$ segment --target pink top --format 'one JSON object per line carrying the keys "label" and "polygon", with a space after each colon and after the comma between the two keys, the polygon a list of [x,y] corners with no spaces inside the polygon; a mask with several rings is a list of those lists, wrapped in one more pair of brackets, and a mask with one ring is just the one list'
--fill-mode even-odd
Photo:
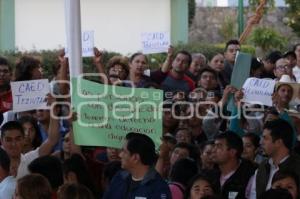
{"label": "pink top", "polygon": [[[169,188],[172,196],[172,199],[184,199],[184,194],[182,190],[185,190],[184,186],[179,183],[175,182],[171,182],[173,183],[169,184]],[[178,188],[180,187],[183,189]]]}

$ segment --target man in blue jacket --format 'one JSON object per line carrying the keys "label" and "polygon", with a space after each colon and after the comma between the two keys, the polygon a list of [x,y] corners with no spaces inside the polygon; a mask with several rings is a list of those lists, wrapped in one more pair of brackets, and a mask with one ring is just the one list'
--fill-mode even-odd
{"label": "man in blue jacket", "polygon": [[154,165],[157,159],[155,151],[155,146],[153,141],[147,136],[143,134],[137,133],[128,133],[120,155],[122,168],[126,171],[122,171],[115,175],[108,189],[105,193],[103,199],[137,199],[135,198],[143,199],[171,199],[170,191],[167,184],[157,172],[154,168]]}

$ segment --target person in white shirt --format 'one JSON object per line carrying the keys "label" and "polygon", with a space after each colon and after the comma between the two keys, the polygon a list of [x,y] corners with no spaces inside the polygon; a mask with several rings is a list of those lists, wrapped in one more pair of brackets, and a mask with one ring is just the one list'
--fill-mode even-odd
{"label": "person in white shirt", "polygon": [[250,195],[246,194],[250,197],[247,198],[254,199],[259,198],[263,192],[271,188],[271,185],[274,174],[278,171],[290,171],[295,173],[299,178],[300,174],[300,156],[291,153],[293,144],[293,129],[290,124],[286,120],[278,119],[273,121],[267,122],[264,127],[262,141],[262,146],[264,153],[270,158],[267,160],[262,162],[256,171],[253,178],[252,178]]}
{"label": "person in white shirt", "polygon": [[9,157],[5,151],[1,148],[0,149],[0,198],[7,199],[11,199],[15,191],[16,184],[16,180],[14,176],[9,175],[10,167],[10,161]]}
{"label": "person in white shirt", "polygon": [[293,69],[293,73],[296,78],[297,82],[300,83],[300,43],[299,43],[295,45],[293,51],[294,49],[295,55],[296,53],[297,62],[296,66]]}
{"label": "person in white shirt", "polygon": [[23,149],[24,139],[24,131],[21,124],[16,121],[10,121],[4,124],[1,128],[1,139],[2,147],[7,153],[9,157],[11,162],[11,166],[10,168],[13,175],[17,176],[17,180],[18,179],[29,173],[27,167],[30,163],[32,161],[38,157],[50,154],[53,148],[58,141],[60,136],[59,131],[59,121],[51,117],[50,122],[49,133],[48,137],[41,145],[41,146],[34,150],[24,154],[21,153]]}

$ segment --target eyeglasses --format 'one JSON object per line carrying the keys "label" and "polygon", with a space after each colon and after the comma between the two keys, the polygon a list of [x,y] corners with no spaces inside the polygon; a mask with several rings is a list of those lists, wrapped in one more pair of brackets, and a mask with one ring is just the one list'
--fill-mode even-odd
{"label": "eyeglasses", "polygon": [[289,66],[287,65],[280,65],[275,67],[277,68],[275,69],[284,70],[288,70],[289,68]]}

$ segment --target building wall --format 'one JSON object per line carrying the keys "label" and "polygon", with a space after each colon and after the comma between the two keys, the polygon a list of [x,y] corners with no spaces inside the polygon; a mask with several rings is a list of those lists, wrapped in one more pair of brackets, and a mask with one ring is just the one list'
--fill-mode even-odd
{"label": "building wall", "polygon": [[[134,52],[141,49],[140,40],[142,32],[163,31],[171,31],[171,5],[170,7],[171,0],[90,0],[81,0],[81,21],[82,31],[87,30],[94,30],[95,45],[100,48],[120,52],[125,54]],[[64,0],[15,0],[15,44],[18,49],[23,51],[28,50],[55,49],[62,48],[65,44],[66,38],[65,27],[64,4]]]}
{"label": "building wall", "polygon": [[[198,6],[207,7],[237,7],[238,5],[239,0],[196,0]],[[275,0],[275,6],[280,7],[286,6],[285,1],[286,0]],[[244,7],[249,5],[249,0],[243,0]]]}
{"label": "building wall", "polygon": [[[196,14],[193,22],[189,30],[189,42],[217,43],[222,43],[226,42],[220,33],[220,29],[224,26],[224,19],[230,19],[237,25],[237,8],[229,7],[214,7],[210,8],[202,7],[198,7],[196,10]],[[284,24],[284,19],[287,8],[281,7],[268,12],[268,15],[263,16],[262,20],[260,22],[259,26],[263,26],[273,28],[289,39],[289,43],[293,43],[299,40],[299,39],[293,32],[291,28]],[[244,18],[245,20],[245,25],[248,18],[254,14],[249,12],[245,9],[246,14]],[[237,38],[237,35],[234,37]]]}

